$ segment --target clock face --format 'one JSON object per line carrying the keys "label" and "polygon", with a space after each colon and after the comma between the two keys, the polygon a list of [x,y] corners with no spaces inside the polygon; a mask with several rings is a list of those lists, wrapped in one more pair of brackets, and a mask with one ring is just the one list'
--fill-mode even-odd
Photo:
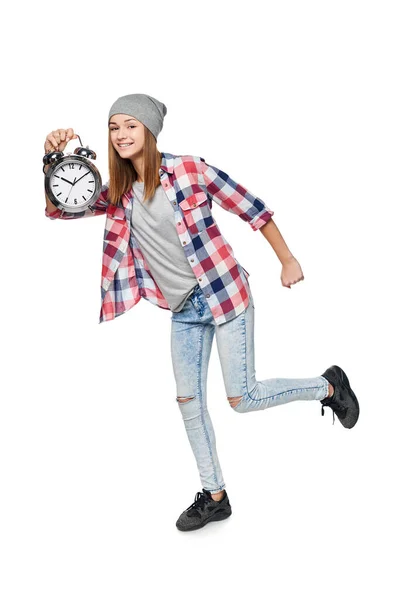
{"label": "clock face", "polygon": [[50,190],[59,203],[67,208],[78,208],[83,205],[86,206],[92,198],[96,190],[96,177],[93,171],[88,164],[75,160],[67,160],[56,166],[50,178]]}

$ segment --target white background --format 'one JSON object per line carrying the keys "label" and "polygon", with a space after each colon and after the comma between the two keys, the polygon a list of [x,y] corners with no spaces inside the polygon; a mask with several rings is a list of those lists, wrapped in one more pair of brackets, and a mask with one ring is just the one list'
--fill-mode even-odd
{"label": "white background", "polygon": [[[399,20],[397,2],[327,2],[169,2],[96,4],[92,2],[9,4],[2,35],[2,238],[2,387],[0,437],[1,597],[5,600],[87,600],[183,598],[325,599],[398,598],[398,472],[399,386],[398,382],[399,64]],[[170,313],[143,301],[116,320],[99,324],[103,217],[72,221],[46,220],[42,166],[45,136],[54,129],[72,127],[95,152],[103,181],[107,179],[107,117],[114,99],[128,93],[147,93],[167,104],[168,112],[158,142],[159,151],[201,155],[262,198],[275,213],[274,219],[306,278],[289,289],[280,284],[281,265],[264,236],[213,203],[215,217],[241,264],[248,270],[255,303],[255,344],[257,379],[319,376],[332,363],[345,369],[362,408],[356,428],[346,431],[328,408],[322,419],[320,402],[294,402],[264,411],[242,414],[232,411],[226,397],[215,342],[209,367],[208,404],[216,434],[218,452],[233,511],[231,518],[190,533],[178,532],[174,522],[202,487],[178,406],[170,356]]]}

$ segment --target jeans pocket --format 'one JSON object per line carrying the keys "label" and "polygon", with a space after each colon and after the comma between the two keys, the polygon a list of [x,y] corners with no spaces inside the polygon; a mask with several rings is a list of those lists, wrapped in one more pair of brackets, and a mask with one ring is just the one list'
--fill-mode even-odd
{"label": "jeans pocket", "polygon": [[202,317],[203,316],[205,311],[205,307],[202,301],[196,293],[195,293],[189,298],[192,303],[193,306],[200,317]]}

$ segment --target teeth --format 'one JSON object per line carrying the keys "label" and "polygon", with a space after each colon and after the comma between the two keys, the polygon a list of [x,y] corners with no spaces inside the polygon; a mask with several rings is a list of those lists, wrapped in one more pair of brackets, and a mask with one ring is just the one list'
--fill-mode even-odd
{"label": "teeth", "polygon": [[127,147],[133,144],[131,143],[129,144],[119,144],[119,147]]}

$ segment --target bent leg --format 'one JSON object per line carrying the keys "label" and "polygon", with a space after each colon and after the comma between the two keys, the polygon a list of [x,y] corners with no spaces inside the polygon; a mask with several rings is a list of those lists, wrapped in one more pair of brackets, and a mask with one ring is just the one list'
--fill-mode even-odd
{"label": "bent leg", "polygon": [[234,410],[241,413],[260,410],[297,400],[323,400],[328,394],[328,381],[322,376],[310,378],[273,378],[257,381],[255,367],[254,334],[254,305],[252,295],[247,309],[233,320],[216,327],[216,339],[226,392],[230,404]]}

